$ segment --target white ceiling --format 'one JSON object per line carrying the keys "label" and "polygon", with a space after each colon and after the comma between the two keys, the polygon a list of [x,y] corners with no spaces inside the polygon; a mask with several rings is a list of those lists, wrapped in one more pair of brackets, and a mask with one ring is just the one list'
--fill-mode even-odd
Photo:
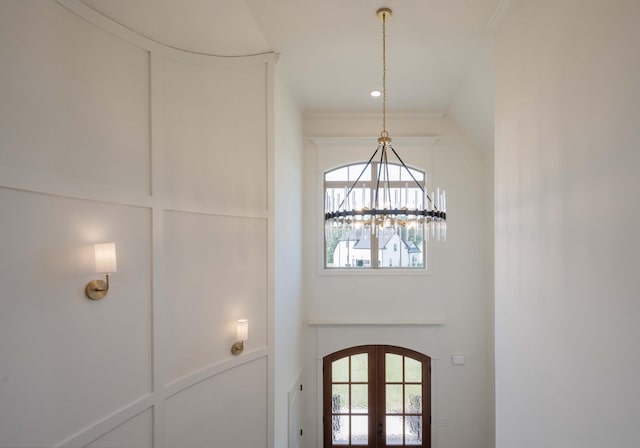
{"label": "white ceiling", "polygon": [[[382,24],[374,12],[381,6],[392,7],[393,15],[387,24],[387,80],[389,113],[446,113],[455,100],[459,109],[460,100],[456,95],[481,62],[491,29],[505,10],[509,0],[181,0],[82,0],[88,5],[125,26],[158,42],[185,50],[218,55],[252,54],[270,51],[280,53],[279,66],[302,111],[307,114],[332,112],[349,113],[378,113],[381,107],[380,100],[369,97],[370,90],[381,88],[382,65]],[[470,109],[487,110],[487,108],[470,105]]]}

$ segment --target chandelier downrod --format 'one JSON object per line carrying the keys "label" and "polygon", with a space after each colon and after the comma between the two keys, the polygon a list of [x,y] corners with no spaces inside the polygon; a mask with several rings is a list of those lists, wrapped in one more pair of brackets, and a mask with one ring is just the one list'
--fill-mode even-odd
{"label": "chandelier downrod", "polygon": [[391,139],[386,128],[386,98],[387,94],[386,89],[386,20],[391,17],[392,11],[390,8],[384,7],[376,11],[377,16],[382,20],[382,70],[383,102],[383,129],[378,140],[379,143],[390,143]]}

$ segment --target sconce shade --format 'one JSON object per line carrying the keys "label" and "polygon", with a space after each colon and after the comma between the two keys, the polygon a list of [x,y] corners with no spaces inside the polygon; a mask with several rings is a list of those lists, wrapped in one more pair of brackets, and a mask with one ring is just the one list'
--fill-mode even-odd
{"label": "sconce shade", "polygon": [[231,353],[237,356],[244,350],[244,343],[249,337],[249,321],[246,319],[238,319],[236,322],[236,340],[231,347]]}
{"label": "sconce shade", "polygon": [[95,244],[95,253],[96,273],[101,273],[105,274],[117,272],[117,267],[115,243],[103,243],[101,244]]}
{"label": "sconce shade", "polygon": [[105,281],[101,280],[93,280],[88,283],[85,288],[85,293],[87,297],[93,300],[99,300],[105,297],[109,290],[109,274],[117,272],[116,252],[115,243],[102,243],[94,245],[96,272],[105,275]]}
{"label": "sconce shade", "polygon": [[249,337],[249,321],[246,319],[239,319],[236,325],[237,337],[238,341],[245,341],[250,338]]}

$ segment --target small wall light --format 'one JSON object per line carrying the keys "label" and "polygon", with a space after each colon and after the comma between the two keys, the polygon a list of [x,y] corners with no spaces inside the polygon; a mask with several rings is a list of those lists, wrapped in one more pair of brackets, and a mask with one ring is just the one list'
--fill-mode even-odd
{"label": "small wall light", "polygon": [[231,352],[234,355],[239,355],[244,350],[243,342],[248,339],[248,319],[241,319],[236,321],[237,341],[232,345]]}
{"label": "small wall light", "polygon": [[117,272],[117,267],[115,243],[104,243],[102,244],[95,244],[94,248],[95,252],[96,273],[105,274],[106,281],[100,280],[92,280],[86,285],[85,292],[86,296],[93,300],[98,300],[103,298],[106,296],[109,289],[109,274]]}

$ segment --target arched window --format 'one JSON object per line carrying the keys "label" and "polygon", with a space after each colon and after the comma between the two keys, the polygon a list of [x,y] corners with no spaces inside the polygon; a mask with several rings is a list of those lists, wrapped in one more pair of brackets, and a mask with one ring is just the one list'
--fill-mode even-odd
{"label": "arched window", "polygon": [[[400,226],[373,233],[371,227],[364,226],[350,230],[344,230],[336,232],[325,228],[325,249],[324,266],[329,269],[333,268],[352,269],[383,268],[426,269],[426,245],[422,227],[404,227]],[[356,209],[370,208],[374,200],[374,193],[377,180],[379,162],[372,161],[368,167],[365,163],[358,163],[342,166],[324,173],[324,186],[325,210],[340,208],[349,189],[354,186],[349,195],[347,209]],[[411,174],[399,164],[388,162],[389,187],[389,195],[391,202],[413,204],[421,204],[423,193],[415,182],[425,185],[425,172],[414,168],[409,168]]]}
{"label": "arched window", "polygon": [[405,348],[380,345],[369,345],[349,348],[326,356],[323,360],[323,435],[325,448],[343,446],[376,447],[430,447],[430,357]]}

